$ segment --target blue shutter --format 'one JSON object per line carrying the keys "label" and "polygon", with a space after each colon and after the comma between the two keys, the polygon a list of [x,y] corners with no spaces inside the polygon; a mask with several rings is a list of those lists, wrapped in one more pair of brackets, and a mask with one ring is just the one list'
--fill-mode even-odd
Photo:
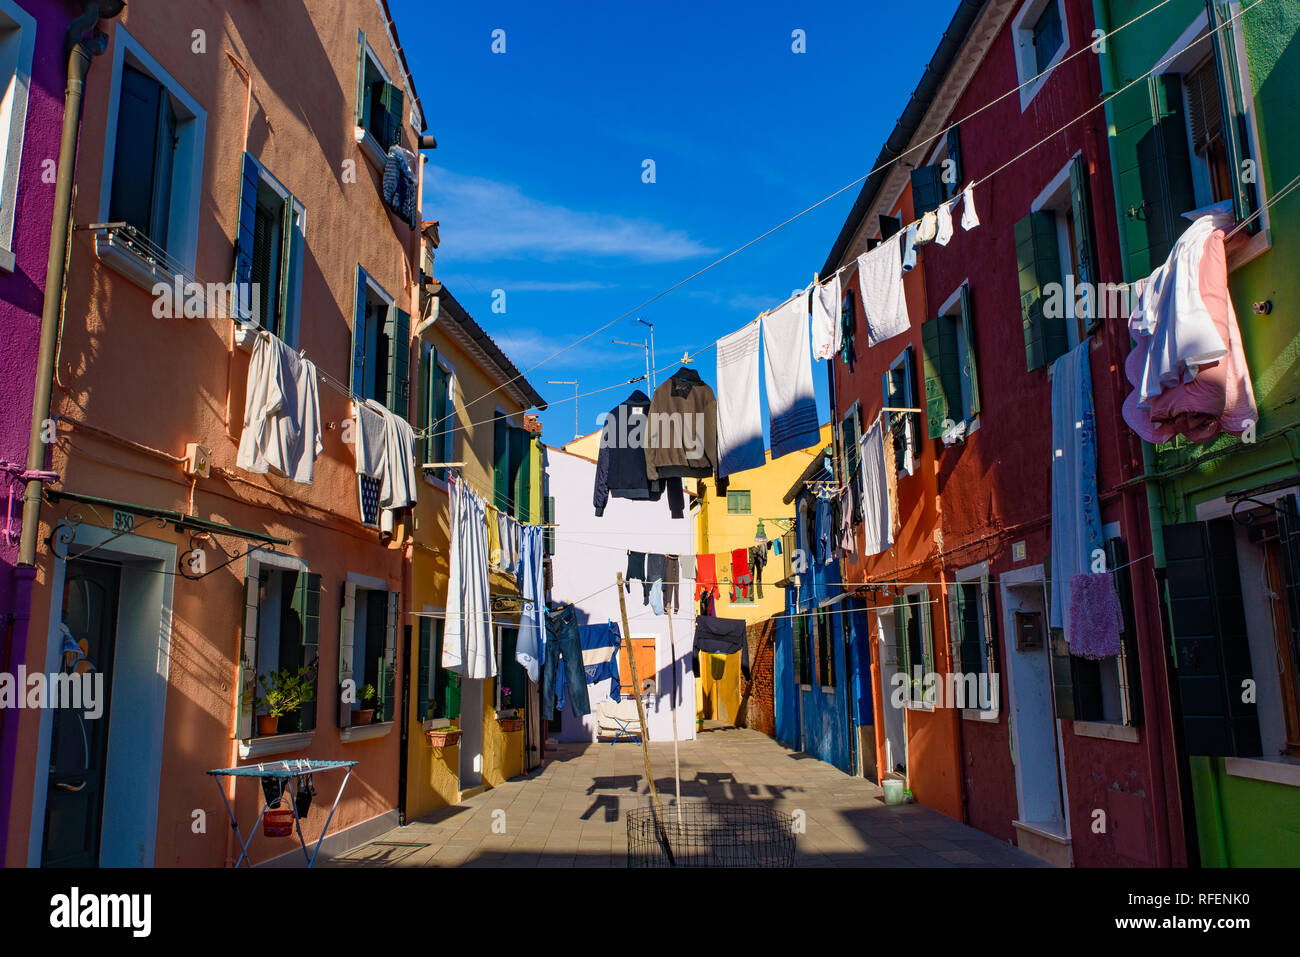
{"label": "blue shutter", "polygon": [[143,235],[150,236],[155,188],[154,175],[157,143],[159,104],[163,95],[161,86],[155,79],[127,65],[122,69],[109,214],[110,221],[127,223]]}
{"label": "blue shutter", "polygon": [[914,217],[919,218],[928,212],[935,210],[946,197],[946,185],[942,180],[942,168],[939,164],[912,169],[911,174],[912,197]]}
{"label": "blue shutter", "polygon": [[410,314],[392,304],[388,309],[388,316],[385,323],[385,333],[388,338],[389,356],[386,397],[386,405],[389,410],[405,418],[409,415]]}
{"label": "blue shutter", "polygon": [[244,153],[242,157],[234,252],[235,259],[234,272],[238,314],[241,319],[249,322],[259,309],[252,292],[253,255],[255,244],[257,194],[260,177],[258,166],[249,153]]}
{"label": "blue shutter", "polygon": [[359,267],[356,274],[355,305],[353,322],[352,355],[350,388],[353,395],[359,399],[365,399],[367,360],[366,348],[367,296],[366,282],[362,271]]}
{"label": "blue shutter", "polygon": [[951,175],[951,182],[945,182],[945,196],[950,199],[962,189],[963,177],[963,168],[960,144],[959,127],[955,126],[947,132],[947,159],[950,163]]}

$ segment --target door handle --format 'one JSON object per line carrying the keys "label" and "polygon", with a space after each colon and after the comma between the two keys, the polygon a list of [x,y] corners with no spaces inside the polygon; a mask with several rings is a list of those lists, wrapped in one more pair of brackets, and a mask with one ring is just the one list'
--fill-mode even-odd
{"label": "door handle", "polygon": [[55,786],[62,790],[73,792],[78,792],[82,790],[86,787],[87,782],[83,780],[75,785],[70,783],[56,783]]}

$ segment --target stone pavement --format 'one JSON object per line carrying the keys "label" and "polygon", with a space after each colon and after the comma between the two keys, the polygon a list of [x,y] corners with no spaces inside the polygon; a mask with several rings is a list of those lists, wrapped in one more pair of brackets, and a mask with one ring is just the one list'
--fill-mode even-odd
{"label": "stone pavement", "polygon": [[[561,744],[536,771],[388,833],[323,864],[329,866],[625,867],[627,845],[625,813],[649,802],[641,746],[625,741],[614,744]],[[803,811],[806,830],[796,836],[797,865],[803,867],[1043,866],[1038,860],[997,839],[919,805],[885,806],[879,788],[864,779],[852,777],[809,755],[789,750],[759,732],[718,726],[680,745],[682,799],[766,804],[787,812]],[[672,743],[651,744],[654,775],[663,805],[670,805],[674,793]],[[493,823],[504,811],[504,833],[493,833]]]}

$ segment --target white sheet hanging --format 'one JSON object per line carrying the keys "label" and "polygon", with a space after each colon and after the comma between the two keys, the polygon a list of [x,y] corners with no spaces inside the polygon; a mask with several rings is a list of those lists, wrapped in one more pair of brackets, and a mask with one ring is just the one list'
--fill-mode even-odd
{"label": "white sheet hanging", "polygon": [[902,275],[900,247],[905,232],[900,232],[857,258],[860,285],[867,325],[867,345],[873,346],[908,330],[910,326]]}
{"label": "white sheet hanging", "polygon": [[833,359],[840,351],[842,342],[840,312],[842,296],[840,274],[836,273],[831,280],[823,284],[814,286],[812,296],[811,344],[813,357],[816,361]]}
{"label": "white sheet hanging", "polygon": [[769,419],[769,445],[772,459],[813,446],[819,441],[820,434],[813,383],[809,339],[809,294],[806,290],[762,319],[762,336]]}
{"label": "white sheet hanging", "polygon": [[262,330],[255,339],[249,366],[243,427],[237,455],[237,466],[257,474],[275,472],[301,484],[311,484],[314,476],[314,460],[322,449],[317,374],[315,365],[292,350],[276,337]]}
{"label": "white sheet hanging", "polygon": [[760,323],[756,320],[734,333],[719,339],[716,346],[717,376],[717,445],[719,478],[741,471],[764,466],[766,462],[759,393],[759,359]]}
{"label": "white sheet hanging", "polygon": [[864,545],[863,554],[867,556],[882,553],[893,545],[893,519],[890,505],[888,477],[886,471],[883,431],[879,417],[860,441],[860,468],[862,479],[862,508],[864,532]]}
{"label": "white sheet hanging", "polygon": [[486,507],[484,501],[457,477],[449,489],[450,538],[446,623],[441,664],[446,669],[467,678],[484,679],[496,675],[498,669],[493,642],[490,615]]}

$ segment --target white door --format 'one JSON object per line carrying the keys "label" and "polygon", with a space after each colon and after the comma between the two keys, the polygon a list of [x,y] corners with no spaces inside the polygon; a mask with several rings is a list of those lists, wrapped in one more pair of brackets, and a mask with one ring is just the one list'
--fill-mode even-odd
{"label": "white door", "polygon": [[461,790],[468,790],[482,784],[483,754],[483,704],[484,680],[461,678],[461,713],[460,726],[462,730],[459,755],[459,784]]}

